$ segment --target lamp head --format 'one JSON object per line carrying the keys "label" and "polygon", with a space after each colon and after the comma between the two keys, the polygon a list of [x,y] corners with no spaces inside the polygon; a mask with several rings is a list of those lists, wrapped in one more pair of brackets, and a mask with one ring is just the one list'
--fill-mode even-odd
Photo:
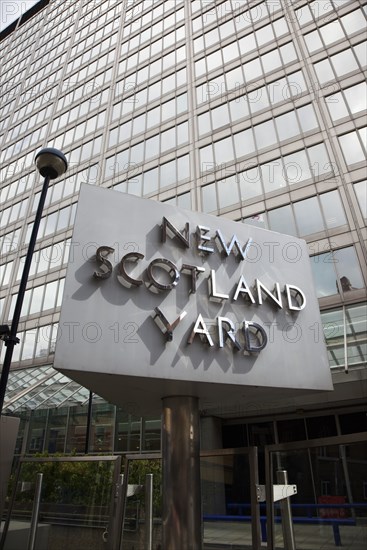
{"label": "lamp head", "polygon": [[35,159],[35,163],[38,170],[43,177],[48,177],[52,180],[57,178],[61,176],[66,172],[68,165],[65,155],[60,151],[54,148],[44,148],[37,153]]}

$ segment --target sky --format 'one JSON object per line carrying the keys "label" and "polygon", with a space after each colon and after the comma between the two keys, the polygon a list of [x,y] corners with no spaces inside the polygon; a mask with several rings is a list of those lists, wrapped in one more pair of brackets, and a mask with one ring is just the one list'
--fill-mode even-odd
{"label": "sky", "polygon": [[32,7],[39,0],[0,0],[0,31],[9,25],[23,13]]}

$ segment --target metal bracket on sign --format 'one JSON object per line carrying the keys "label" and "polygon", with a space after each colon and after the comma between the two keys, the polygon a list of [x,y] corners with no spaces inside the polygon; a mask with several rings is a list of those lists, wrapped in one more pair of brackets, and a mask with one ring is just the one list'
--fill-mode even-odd
{"label": "metal bracket on sign", "polygon": [[[285,485],[279,484],[277,485],[273,485],[273,501],[276,502],[295,495],[297,492],[297,485]],[[258,502],[265,502],[266,498],[265,485],[256,485],[257,499]]]}

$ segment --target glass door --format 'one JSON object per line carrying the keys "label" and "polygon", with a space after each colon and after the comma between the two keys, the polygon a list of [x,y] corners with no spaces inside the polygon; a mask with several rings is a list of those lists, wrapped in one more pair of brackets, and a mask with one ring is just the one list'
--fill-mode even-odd
{"label": "glass door", "polygon": [[[270,446],[266,448],[267,478],[267,531],[264,536],[269,548],[291,550],[311,550],[315,549],[331,550],[339,546],[349,550],[365,550],[367,540],[367,501],[366,496],[367,448],[367,433],[359,433],[350,435],[322,438],[308,441]],[[297,493],[286,500],[276,501],[270,487],[278,482],[279,471],[287,471],[288,483],[297,485]],[[284,502],[289,503],[289,517],[284,511]]]}
{"label": "glass door", "polygon": [[9,550],[15,548],[27,548],[31,530],[32,511],[35,497],[37,474],[43,474],[40,494],[39,513],[35,538],[35,550],[74,548],[81,550],[114,550],[116,507],[116,496],[121,468],[121,457],[88,456],[67,458],[62,457],[21,459],[16,476],[12,479],[13,489],[7,518],[3,526],[0,546],[1,550]]}
{"label": "glass door", "polygon": [[[257,500],[258,468],[257,447],[248,448],[200,451],[202,508],[203,549],[217,549],[260,550],[261,546],[260,507]],[[152,530],[152,548],[161,548],[162,542],[162,479],[160,454],[132,455],[126,457],[123,503],[124,514],[121,550],[147,550],[146,542],[149,537],[148,529]],[[153,474],[153,516],[150,524],[147,515],[145,491],[145,479],[147,474]]]}

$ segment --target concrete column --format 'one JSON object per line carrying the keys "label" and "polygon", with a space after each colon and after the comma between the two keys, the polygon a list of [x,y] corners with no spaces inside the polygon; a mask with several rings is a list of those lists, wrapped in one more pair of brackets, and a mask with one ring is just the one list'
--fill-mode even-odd
{"label": "concrete column", "polygon": [[162,440],[163,503],[163,549],[168,550],[176,550],[180,548],[187,550],[200,550],[202,546],[201,533],[201,518],[200,449],[200,428],[198,402],[197,397],[183,396],[163,397]]}

